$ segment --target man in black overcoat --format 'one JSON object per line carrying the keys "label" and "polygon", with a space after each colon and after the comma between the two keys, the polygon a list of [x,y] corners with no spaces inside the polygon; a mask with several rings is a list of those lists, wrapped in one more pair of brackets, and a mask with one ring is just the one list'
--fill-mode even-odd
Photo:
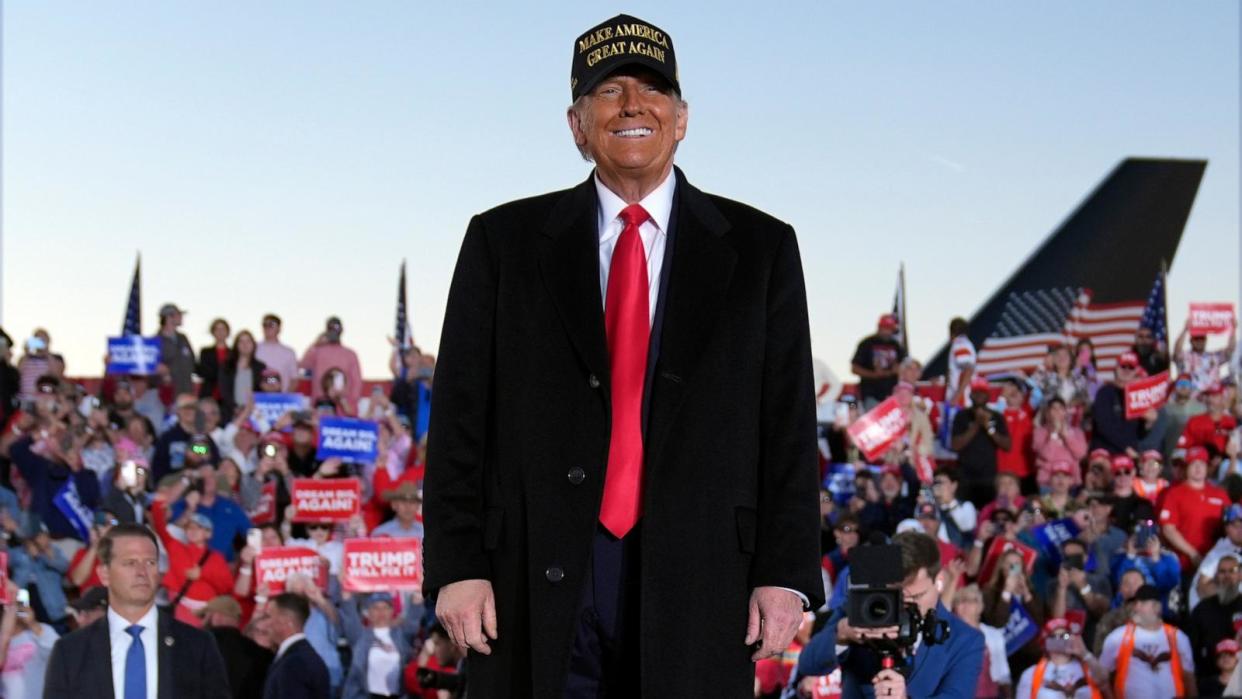
{"label": "man in black overcoat", "polygon": [[754,660],[782,652],[807,609],[821,606],[815,408],[805,290],[796,239],[791,226],[741,203],[702,193],[672,163],[688,124],[670,37],[647,22],[623,14],[590,30],[574,42],[568,122],[577,147],[596,170],[575,188],[513,202],[474,217],[468,228],[450,289],[437,366],[425,487],[425,589],[455,644],[470,649],[466,670],[469,697],[750,697],[753,691]]}

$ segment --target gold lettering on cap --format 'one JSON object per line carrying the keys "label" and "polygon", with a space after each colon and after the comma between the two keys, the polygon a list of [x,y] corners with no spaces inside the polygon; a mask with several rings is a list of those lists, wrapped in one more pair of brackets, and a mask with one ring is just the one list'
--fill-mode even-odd
{"label": "gold lettering on cap", "polygon": [[618,55],[627,53],[627,46],[625,42],[615,42],[615,43],[603,45],[591,51],[588,55],[586,61],[588,67],[592,67],[602,60]]}
{"label": "gold lettering on cap", "polygon": [[610,27],[604,27],[593,32],[581,38],[578,43],[579,54],[599,44],[612,38],[614,30]]}
{"label": "gold lettering on cap", "polygon": [[625,24],[617,25],[615,33],[619,36],[630,36],[645,39],[668,49],[669,45],[665,36],[662,32],[644,24],[636,23]]}
{"label": "gold lettering on cap", "polygon": [[631,42],[629,48],[629,53],[646,56],[657,60],[662,63],[665,62],[665,53],[663,49],[643,42]]}

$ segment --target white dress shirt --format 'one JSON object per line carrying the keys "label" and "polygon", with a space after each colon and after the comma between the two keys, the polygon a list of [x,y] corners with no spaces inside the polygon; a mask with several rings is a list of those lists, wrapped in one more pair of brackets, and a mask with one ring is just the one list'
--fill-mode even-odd
{"label": "white dress shirt", "polygon": [[[659,186],[638,203],[649,213],[649,219],[640,226],[639,231],[647,261],[649,296],[649,327],[653,322],[659,291],[659,283],[667,240],[667,233],[676,181],[672,170]],[[599,201],[599,216],[598,221],[601,288],[601,298],[606,304],[607,286],[613,250],[625,225],[618,215],[629,204],[605,186],[596,175],[594,181]]]}
{"label": "white dress shirt", "polygon": [[[672,207],[676,183],[675,173],[671,170],[665,180],[638,203],[649,213],[649,219],[640,226],[639,231],[647,261],[649,327],[654,324],[654,320],[667,241],[667,233]],[[594,180],[599,202],[598,221],[601,297],[606,307],[607,287],[613,251],[625,224],[620,218],[620,214],[629,204],[601,182],[597,173]],[[804,609],[809,608],[809,600],[802,592],[783,587],[802,599]]]}
{"label": "white dress shirt", "polygon": [[292,645],[298,641],[307,638],[303,632],[298,632],[288,637],[279,645],[278,650],[273,659],[273,663],[281,657],[288,649]]}
{"label": "white dress shirt", "polygon": [[[112,677],[115,697],[119,699],[125,696],[125,672],[128,653],[134,638],[125,630],[132,624],[109,607],[107,615],[110,642]],[[158,690],[158,611],[154,604],[138,622],[143,628],[140,634],[145,656],[146,686],[146,699],[156,699]]]}

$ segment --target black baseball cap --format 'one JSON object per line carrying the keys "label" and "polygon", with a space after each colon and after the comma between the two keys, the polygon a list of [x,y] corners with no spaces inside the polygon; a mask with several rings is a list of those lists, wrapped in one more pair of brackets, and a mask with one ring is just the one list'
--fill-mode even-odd
{"label": "black baseball cap", "polygon": [[620,14],[588,30],[575,40],[571,68],[571,96],[574,101],[591,90],[603,79],[621,67],[629,65],[640,65],[651,69],[663,77],[680,94],[680,89],[675,55],[671,38],[661,29],[645,21],[626,14]]}
{"label": "black baseball cap", "polygon": [[1161,597],[1159,589],[1150,584],[1145,584],[1139,587],[1132,599],[1135,601],[1161,601]]}

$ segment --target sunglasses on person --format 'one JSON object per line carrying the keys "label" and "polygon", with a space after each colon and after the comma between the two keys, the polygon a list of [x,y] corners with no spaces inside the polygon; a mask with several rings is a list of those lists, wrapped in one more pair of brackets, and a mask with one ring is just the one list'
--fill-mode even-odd
{"label": "sunglasses on person", "polygon": [[328,530],[332,529],[332,525],[328,523],[308,523],[305,527],[309,530]]}
{"label": "sunglasses on person", "polygon": [[1117,471],[1116,470],[1116,475],[1121,476],[1134,476],[1136,472],[1134,469],[1122,469]]}

